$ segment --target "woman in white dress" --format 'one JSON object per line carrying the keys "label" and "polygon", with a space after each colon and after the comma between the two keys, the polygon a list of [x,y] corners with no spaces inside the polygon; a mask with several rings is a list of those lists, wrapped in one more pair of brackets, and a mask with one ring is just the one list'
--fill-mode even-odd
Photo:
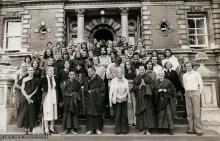
{"label": "woman in white dress", "polygon": [[[51,66],[50,68],[48,68],[44,83],[44,90],[42,102],[43,106],[43,114],[44,126],[44,130],[46,134],[55,133],[56,133],[55,128],[54,130],[55,121],[57,118],[57,99],[56,88],[56,84],[54,76],[54,70]],[[50,121],[50,129],[48,126]]]}

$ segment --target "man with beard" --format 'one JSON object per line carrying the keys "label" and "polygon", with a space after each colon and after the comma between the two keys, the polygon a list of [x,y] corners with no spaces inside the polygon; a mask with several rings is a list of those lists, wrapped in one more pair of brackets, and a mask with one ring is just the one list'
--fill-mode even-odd
{"label": "man with beard", "polygon": [[89,67],[88,70],[88,76],[85,80],[83,84],[84,90],[85,103],[86,113],[86,126],[87,130],[86,134],[89,135],[93,133],[95,130],[96,134],[102,134],[101,130],[103,126],[103,122],[102,115],[104,111],[104,106],[105,88],[104,82],[96,73],[96,71],[94,67]]}
{"label": "man with beard", "polygon": [[135,77],[133,84],[134,84],[133,89],[136,96],[136,118],[137,116],[136,123],[138,129],[142,135],[145,134],[150,135],[149,130],[151,128],[155,128],[155,119],[154,114],[153,99],[152,90],[154,86],[153,79],[147,74],[145,74],[145,69],[143,65],[141,63],[139,66],[139,75]]}

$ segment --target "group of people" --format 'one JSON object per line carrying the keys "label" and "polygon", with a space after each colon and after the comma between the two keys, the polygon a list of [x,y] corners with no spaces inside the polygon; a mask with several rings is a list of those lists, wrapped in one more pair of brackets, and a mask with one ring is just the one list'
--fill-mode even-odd
{"label": "group of people", "polygon": [[26,56],[17,75],[14,88],[17,99],[16,105],[17,113],[17,123],[18,127],[25,128],[25,133],[27,134],[32,131],[40,119],[42,118],[45,134],[57,133],[55,129],[55,121],[59,118],[63,118],[63,126],[65,130],[65,134],[77,134],[79,127],[79,116],[84,116],[86,123],[87,134],[102,134],[104,118],[111,118],[115,120],[115,134],[127,134],[129,131],[129,125],[133,125],[139,130],[139,134],[145,134],[150,135],[151,129],[167,129],[168,133],[174,135],[174,122],[176,115],[177,94],[185,95],[187,114],[187,118],[189,122],[189,128],[188,133],[195,133],[199,135],[203,135],[200,113],[200,95],[203,90],[203,85],[201,75],[193,70],[193,63],[176,58],[170,49],[165,49],[163,58],[159,56],[157,50],[152,50],[150,55],[140,41],[136,47],[129,46],[127,40],[123,38],[119,41],[111,41],[103,42],[95,40],[90,43],[84,43],[72,44],[67,47],[63,47],[62,43],[57,43],[55,47],[50,41],[42,57],[35,51],[31,56]]}

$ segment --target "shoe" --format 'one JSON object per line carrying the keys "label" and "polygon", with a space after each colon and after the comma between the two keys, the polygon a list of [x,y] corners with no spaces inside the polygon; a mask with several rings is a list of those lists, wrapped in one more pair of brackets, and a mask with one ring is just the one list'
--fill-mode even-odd
{"label": "shoe", "polygon": [[199,136],[201,136],[205,133],[202,131],[198,131],[195,133]]}
{"label": "shoe", "polygon": [[97,135],[101,135],[103,133],[98,129],[97,128],[96,133]]}
{"label": "shoe", "polygon": [[90,130],[86,132],[87,135],[91,135],[92,134],[92,130],[91,132]]}
{"label": "shoe", "polygon": [[187,129],[187,134],[194,134],[195,133],[194,130],[190,129],[188,131]]}
{"label": "shoe", "polygon": [[44,134],[47,135],[51,135],[51,132],[49,131],[44,131]]}
{"label": "shoe", "polygon": [[169,131],[169,135],[174,135],[174,133],[173,129],[170,129]]}
{"label": "shoe", "polygon": [[66,132],[60,134],[62,135],[66,135],[72,133],[70,131],[66,131]]}
{"label": "shoe", "polygon": [[74,131],[72,131],[71,134],[77,135],[78,133]]}
{"label": "shoe", "polygon": [[146,131],[144,130],[142,131],[137,134],[142,135],[146,134]]}
{"label": "shoe", "polygon": [[57,134],[57,132],[53,129],[51,130],[50,128],[49,132],[53,134]]}
{"label": "shoe", "polygon": [[27,135],[28,133],[28,131],[25,131],[24,134]]}
{"label": "shoe", "polygon": [[146,135],[150,135],[152,134],[148,131],[146,131]]}

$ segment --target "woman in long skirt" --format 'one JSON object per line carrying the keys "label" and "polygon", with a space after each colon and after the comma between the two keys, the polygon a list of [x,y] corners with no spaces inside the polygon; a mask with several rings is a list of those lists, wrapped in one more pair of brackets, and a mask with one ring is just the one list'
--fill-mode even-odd
{"label": "woman in long skirt", "polygon": [[[56,133],[55,128],[54,130],[55,122],[56,118],[57,120],[57,99],[56,88],[56,84],[54,76],[54,70],[51,66],[50,68],[48,68],[45,80],[44,81],[44,87],[42,100],[43,108],[43,114],[44,126],[44,130],[46,134],[55,133]],[[50,130],[48,126],[48,124],[50,121]]]}

